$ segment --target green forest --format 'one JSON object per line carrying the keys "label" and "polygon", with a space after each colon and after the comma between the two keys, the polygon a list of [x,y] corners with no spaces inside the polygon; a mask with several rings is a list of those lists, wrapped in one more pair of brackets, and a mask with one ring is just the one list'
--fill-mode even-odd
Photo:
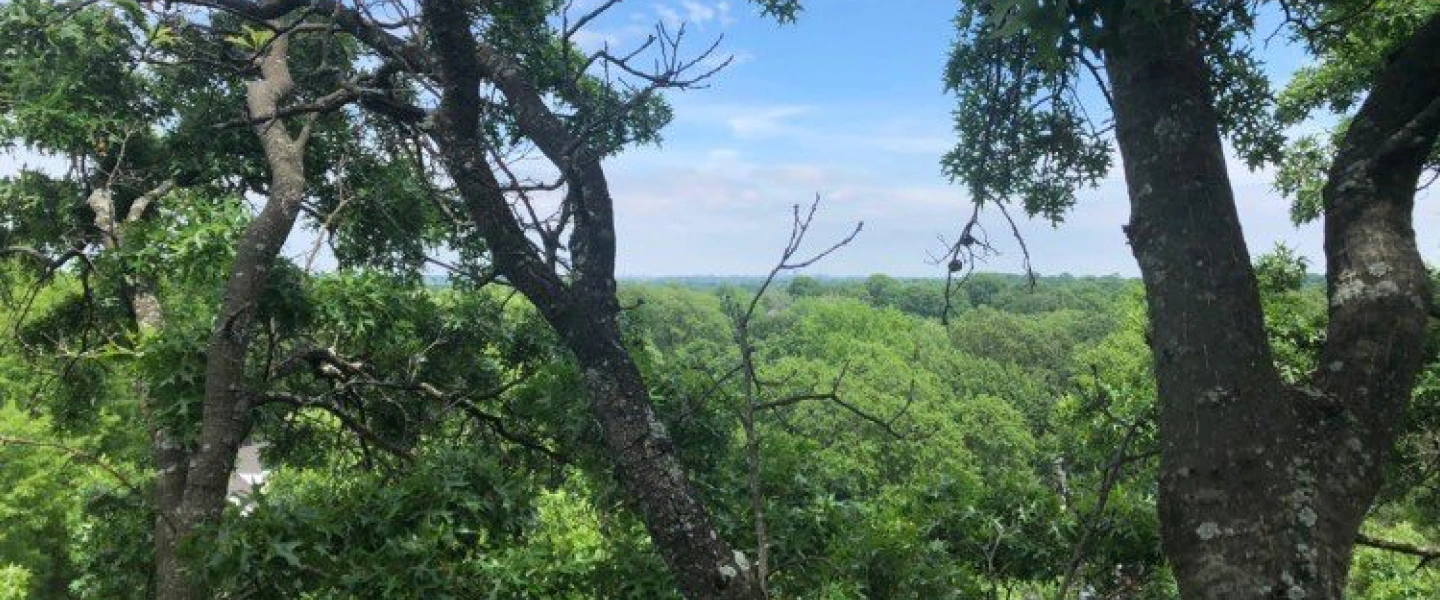
{"label": "green forest", "polygon": [[[661,23],[633,48],[584,46],[578,39],[620,0],[0,0],[0,545],[0,600],[560,599],[1422,600],[1440,598],[1440,329],[1432,291],[1439,278],[1416,239],[1416,198],[1440,168],[1440,3],[1433,0],[964,0],[955,4],[953,47],[937,80],[954,99],[953,150],[932,159],[973,208],[932,217],[948,237],[929,277],[817,275],[871,230],[862,222],[827,239],[824,192],[767,222],[772,259],[746,276],[617,277],[616,156],[663,141],[676,94],[724,83],[723,41]],[[1123,229],[1140,276],[1040,275],[1018,223],[1029,217],[1063,230],[1082,192],[1109,177],[1123,178],[1131,217]],[[1239,163],[1273,172],[1275,201],[1290,203],[1292,223],[1323,227],[1322,261],[1287,246],[1247,247],[1229,174]],[[1287,82],[1267,78],[1265,37],[1281,35],[1309,61]],[[779,28],[805,22],[809,2],[758,0],[736,5]],[[991,273],[986,262],[1004,252],[1025,257],[1024,273]],[[240,477],[236,466],[255,451],[264,474]]]}

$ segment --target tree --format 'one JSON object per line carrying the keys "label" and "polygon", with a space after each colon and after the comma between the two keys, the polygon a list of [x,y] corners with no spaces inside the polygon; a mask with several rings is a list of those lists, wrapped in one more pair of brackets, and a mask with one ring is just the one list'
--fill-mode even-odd
{"label": "tree", "polygon": [[[302,19],[245,24],[223,14],[202,24],[186,21],[177,13],[148,12],[133,2],[56,4],[27,1],[0,6],[0,21],[9,31],[3,68],[6,103],[1,123],[6,140],[67,159],[72,167],[63,177],[28,168],[4,183],[4,253],[36,269],[36,285],[68,283],[69,323],[31,323],[21,314],[15,332],[41,329],[27,351],[45,350],[61,363],[59,387],[74,386],[74,371],[120,367],[135,385],[117,404],[134,397],[149,437],[153,485],[153,592],[164,599],[208,596],[183,547],[201,547],[202,532],[219,525],[238,448],[281,392],[295,392],[295,380],[312,368],[343,388],[368,371],[340,372],[338,365],[353,366],[332,347],[321,350],[303,332],[305,308],[293,305],[298,270],[277,255],[307,202],[334,207],[326,226],[349,199],[348,190],[312,184],[305,166],[362,189],[390,178],[389,200],[402,203],[416,198],[392,180],[415,181],[407,154],[385,151],[387,131],[349,135],[360,115],[338,111],[368,94],[352,91],[368,83],[347,48],[315,34],[326,30]],[[383,262],[384,252],[425,244],[429,214],[403,239],[355,257],[355,262]],[[361,434],[371,425],[334,405],[282,395],[294,411],[326,409]],[[246,194],[265,199],[257,215],[240,215]],[[363,163],[368,177],[349,180],[348,160]],[[405,448],[371,434],[369,441],[403,454]],[[262,329],[267,343],[262,361],[253,346]],[[450,247],[468,249],[462,238]]]}
{"label": "tree", "polygon": [[[71,260],[84,259],[87,298],[89,270],[96,268],[85,252],[97,246],[108,256],[143,252],[129,238],[150,219],[152,207],[181,185],[212,184],[185,163],[154,165],[178,137],[181,143],[194,140],[183,133],[147,131],[143,118],[184,109],[146,107],[146,93],[163,95],[165,86],[136,73],[136,34],[146,24],[137,6],[121,6],[130,10],[88,10],[84,4],[62,9],[26,2],[7,7],[6,24],[33,27],[5,66],[13,104],[6,111],[7,134],[40,149],[66,153],[76,164],[81,181],[66,181],[85,190],[83,206],[91,216],[74,230],[7,231],[7,243],[37,243],[40,248],[69,247],[54,260],[29,246],[9,246],[7,253],[27,254],[45,264],[45,280]],[[266,206],[241,237],[222,308],[208,344],[204,410],[197,441],[184,440],[184,434],[164,422],[147,381],[137,380],[135,389],[150,436],[155,470],[155,584],[159,598],[189,598],[201,595],[180,556],[179,545],[200,525],[215,521],[225,506],[226,489],[238,449],[251,429],[248,405],[253,400],[244,381],[253,323],[270,270],[297,217],[306,187],[303,159],[310,123],[293,140],[277,117],[280,103],[295,90],[288,68],[289,35],[280,35],[253,54],[257,75],[249,86],[248,111],[255,116],[255,133],[261,139],[269,174]],[[132,322],[124,326],[142,340],[156,335],[166,325],[158,290],[161,273],[131,264],[122,268],[117,290]],[[59,100],[58,104],[72,103],[77,112],[54,119],[56,101],[36,88],[54,84],[42,68],[47,64],[62,66],[62,77],[73,77],[78,97]],[[88,54],[112,51],[99,65],[84,65],[51,46],[57,42]],[[11,188],[22,198],[32,192],[22,179]],[[7,206],[11,217],[25,218],[23,204]],[[158,179],[153,188],[138,187]]]}
{"label": "tree", "polygon": [[[612,202],[602,160],[630,144],[653,140],[670,113],[659,92],[693,87],[717,70],[709,60],[714,47],[687,58],[679,54],[686,32],[663,28],[632,54],[585,53],[572,42],[579,30],[616,3],[607,2],[583,14],[569,15],[557,3],[526,1],[492,3],[458,0],[389,3],[385,12],[415,17],[394,20],[332,0],[195,0],[148,6],[120,1],[139,31],[210,40],[235,40],[260,79],[249,88],[250,107],[242,123],[255,129],[265,161],[258,189],[270,200],[241,237],[207,347],[200,435],[186,473],[177,529],[183,538],[220,516],[225,480],[261,390],[246,389],[247,356],[260,324],[255,311],[277,252],[307,195],[304,163],[309,127],[291,132],[294,121],[335,113],[352,116],[349,105],[386,120],[385,125],[361,124],[362,138],[375,132],[400,131],[403,140],[435,151],[417,158],[426,177],[438,171],[454,222],[449,244],[471,260],[458,274],[476,283],[499,279],[521,291],[555,330],[579,365],[584,392],[613,457],[616,472],[683,590],[691,598],[741,598],[761,595],[750,562],[719,535],[676,457],[668,432],[653,412],[646,383],[622,342],[614,272],[615,233]],[[319,94],[288,99],[284,55],[291,36],[330,40],[345,51],[343,77]],[[160,587],[166,597],[187,598],[182,570],[163,566]],[[530,147],[547,159],[549,172],[515,172]],[[792,17],[797,7],[787,0],[767,0],[759,5],[781,20]],[[654,70],[639,67],[647,49],[659,59]],[[558,191],[549,215],[541,193]],[[79,2],[66,15],[85,12],[94,2]],[[214,55],[184,56],[182,60],[216,62]],[[353,67],[368,61],[377,65],[373,72]],[[220,62],[233,62],[236,52],[222,52]],[[323,62],[313,68],[319,74],[334,66]],[[137,50],[147,58],[149,40]]]}
{"label": "tree", "polygon": [[[1144,278],[1158,391],[1161,452],[1159,511],[1164,548],[1185,598],[1338,598],[1342,594],[1358,529],[1375,495],[1424,354],[1431,291],[1416,246],[1410,217],[1417,183],[1440,134],[1440,14],[1430,8],[1387,54],[1360,67],[1355,91],[1366,93],[1336,146],[1320,190],[1325,221],[1329,325],[1318,368],[1296,385],[1286,385],[1275,366],[1258,291],[1229,182],[1222,135],[1255,165],[1283,155],[1264,80],[1245,40],[1253,31],[1256,7],[1249,3],[1209,3],[1100,1],[1062,4],[1020,2],[966,3],[959,21],[963,34],[949,65],[948,82],[959,94],[960,147],[945,159],[948,171],[968,185],[978,203],[1023,202],[1027,212],[1058,220],[1074,202],[1074,189],[1107,172],[1111,131],[1086,117],[1085,95],[1103,96],[1114,119],[1113,140],[1122,157],[1133,212],[1126,231]],[[1396,8],[1388,3],[1283,3],[1302,42],[1345,31],[1368,14]],[[1008,128],[986,125],[995,118],[1010,119]]]}

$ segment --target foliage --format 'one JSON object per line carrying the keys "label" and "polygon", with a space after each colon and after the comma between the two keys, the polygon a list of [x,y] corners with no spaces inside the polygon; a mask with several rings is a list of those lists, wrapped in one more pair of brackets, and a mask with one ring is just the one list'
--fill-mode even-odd
{"label": "foliage", "polygon": [[[68,479],[81,477],[85,470],[68,465],[70,456],[55,448],[4,443],[0,445],[0,499],[0,564],[6,564],[6,587],[14,590],[14,598],[37,596],[46,588],[64,587],[64,582],[74,575],[66,536],[79,517],[80,503],[70,497]],[[0,409],[0,436],[43,442],[50,433],[47,422],[28,419],[17,403],[8,403]]]}
{"label": "foliage", "polygon": [[[1121,41],[1115,28],[1102,26],[1125,13],[1144,19],[1158,18],[1160,4],[1141,0],[1093,0],[1069,3],[1015,0],[961,2],[956,21],[957,35],[944,76],[945,89],[956,96],[954,126],[959,142],[942,160],[942,169],[956,182],[965,185],[976,203],[1018,203],[1027,214],[1058,223],[1075,204],[1077,191],[1094,185],[1111,171],[1114,149],[1108,87],[1100,67],[1105,52],[1115,50]],[[1282,123],[1273,113],[1274,98],[1250,38],[1256,18],[1253,3],[1198,3],[1194,12],[1221,127],[1251,168],[1277,160],[1283,144]]]}
{"label": "foliage", "polygon": [[1255,266],[1257,280],[1261,289],[1267,328],[1277,369],[1283,381],[1289,384],[1297,384],[1310,377],[1318,366],[1320,348],[1323,344],[1326,316],[1324,296],[1319,286],[1310,281],[1306,273],[1307,261],[1288,247],[1278,244],[1273,251],[1257,259]]}
{"label": "foliage", "polygon": [[8,564],[0,568],[0,600],[23,600],[29,595],[30,585],[30,571],[18,565]]}
{"label": "foliage", "polygon": [[[1080,577],[1095,589],[1155,598],[1173,597],[1153,516],[1153,428],[1127,442],[1134,461],[1109,491],[1099,521],[1093,519],[1107,468],[1130,423],[1149,418],[1154,396],[1139,287],[1129,280],[1044,279],[1032,292],[1018,279],[981,277],[974,302],[947,330],[935,318],[895,308],[907,289],[934,289],[935,281],[843,280],[770,296],[755,329],[763,374],[800,393],[826,390],[841,373],[839,393],[850,405],[890,422],[898,436],[838,405],[814,400],[776,409],[762,424],[763,478],[775,569],[772,590],[777,597],[975,597],[996,589],[1026,594],[1055,588],[1081,535],[1090,530]],[[496,295],[443,288],[416,290],[402,280],[376,273],[352,272],[299,280],[294,291],[312,311],[296,324],[389,369],[411,369],[444,387],[491,387],[533,360],[535,373],[503,396],[480,403],[510,420],[513,429],[564,451],[574,466],[562,467],[463,418],[411,424],[413,438],[375,414],[373,425],[413,447],[414,462],[381,461],[377,470],[354,470],[362,458],[335,420],[320,413],[260,421],[272,445],[265,453],[270,481],[230,513],[199,556],[217,589],[307,598],[376,597],[652,598],[670,596],[672,583],[635,517],[626,510],[592,436],[589,416],[573,409],[576,379],[551,334],[538,335],[532,308]],[[736,357],[725,298],[746,295],[743,287],[696,288],[638,283],[625,288],[627,338],[642,360],[659,408],[727,535],[753,546],[734,389],[712,383]],[[145,502],[113,487],[77,498],[55,490],[65,515],[52,555],[69,560],[70,590],[81,597],[122,597],[145,585],[124,574],[144,573],[146,556],[132,542],[147,537]],[[1280,250],[1258,262],[1271,318],[1310,314],[1316,289],[1293,255]],[[1390,557],[1364,554],[1357,564],[1357,598],[1387,598],[1392,589],[1432,589],[1400,579]],[[1313,320],[1272,330],[1279,346],[1314,332]],[[3,555],[39,580],[52,571],[40,560]],[[1401,496],[1388,519],[1402,527],[1419,496]],[[438,336],[448,344],[420,365],[411,360]],[[26,371],[8,370],[7,390],[27,385]],[[54,427],[11,412],[34,435]],[[61,485],[46,467],[36,466],[37,483]],[[121,452],[115,456],[142,465],[142,457]]]}
{"label": "foliage", "polygon": [[954,46],[943,79],[947,90],[958,97],[954,123],[959,139],[955,148],[942,159],[942,169],[952,180],[964,183],[977,203],[1002,202],[1019,199],[1028,213],[1059,222],[1075,201],[1074,189],[1095,183],[1110,167],[1110,150],[1103,136],[1088,121],[1072,87],[1079,69],[1058,63],[1049,44],[1033,44],[1015,34],[1016,25],[1031,17],[1036,26],[1048,27],[1056,12],[1036,3],[997,3],[992,13],[963,8],[955,23],[965,42]]}
{"label": "foliage", "polygon": [[[1293,34],[1297,42],[1305,45],[1318,60],[1301,68],[1279,93],[1275,114],[1278,120],[1287,125],[1298,125],[1309,122],[1322,124],[1320,132],[1296,136],[1287,146],[1278,164],[1275,188],[1292,202],[1291,216],[1297,224],[1313,221],[1322,214],[1321,188],[1338,139],[1344,134],[1348,121],[1346,116],[1357,107],[1375,76],[1398,47],[1440,8],[1440,3],[1433,0],[1378,0],[1371,2],[1349,1],[1299,4],[1300,15],[1294,15],[1303,22],[1321,24],[1303,28]],[[1440,147],[1433,150],[1426,168],[1433,170],[1440,168]]]}
{"label": "foliage", "polygon": [[[1356,553],[1347,596],[1369,600],[1417,600],[1433,597],[1436,590],[1440,590],[1440,571],[1419,565],[1419,559],[1377,549],[1361,547]],[[1426,537],[1410,525],[1404,523],[1379,528],[1371,534],[1384,539],[1406,543],[1424,543]]]}
{"label": "foliage", "polygon": [[484,583],[465,576],[471,562],[519,535],[518,525],[526,521],[530,493],[525,482],[508,477],[484,449],[436,447],[418,455],[412,468],[397,477],[316,470],[278,471],[263,491],[244,501],[241,513],[227,519],[202,560],[216,589],[274,597],[339,598],[466,598],[481,595]]}

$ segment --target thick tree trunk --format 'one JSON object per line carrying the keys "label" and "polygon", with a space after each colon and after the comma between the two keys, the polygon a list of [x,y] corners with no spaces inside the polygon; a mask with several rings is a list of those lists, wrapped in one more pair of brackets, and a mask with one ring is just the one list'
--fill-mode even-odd
{"label": "thick tree trunk", "polygon": [[[250,431],[250,392],[246,385],[246,360],[253,337],[253,321],[260,296],[268,283],[269,273],[297,219],[306,188],[303,159],[309,128],[292,138],[281,120],[271,119],[293,87],[287,64],[289,37],[283,34],[272,43],[260,66],[262,78],[248,83],[247,102],[252,118],[261,119],[254,127],[263,147],[271,177],[267,203],[246,228],[239,241],[217,318],[207,347],[202,420],[199,445],[188,464],[182,498],[169,525],[174,525],[174,537],[167,541],[182,541],[199,527],[217,522],[225,506],[228,486],[239,448]],[[158,575],[157,597],[161,600],[200,600],[207,592],[178,560]]]}
{"label": "thick tree trunk", "polygon": [[1411,394],[1415,376],[1422,365],[1430,299],[1429,278],[1416,245],[1412,219],[1417,180],[1440,131],[1440,18],[1438,14],[1409,41],[1377,78],[1366,101],[1349,124],[1323,190],[1326,223],[1325,247],[1330,318],[1317,386],[1345,400],[1340,408],[1357,423],[1346,440],[1363,449],[1348,458],[1360,472],[1349,474],[1376,486],[1400,419]]}
{"label": "thick tree trunk", "polygon": [[187,454],[182,446],[167,436],[159,434],[152,434],[152,457],[156,464],[157,476],[154,495],[156,515],[154,523],[154,584],[157,598],[164,600],[188,600],[194,596],[189,593],[190,583],[186,566],[179,554],[181,537],[179,509],[184,495]]}
{"label": "thick tree trunk", "polygon": [[[1334,181],[1327,190],[1327,252],[1330,264],[1331,324],[1324,368],[1314,384],[1290,391],[1281,384],[1272,363],[1256,286],[1230,186],[1208,79],[1187,9],[1174,5],[1162,19],[1113,23],[1123,46],[1106,53],[1117,127],[1132,206],[1128,234],[1146,286],[1159,397],[1159,421],[1162,449],[1159,508],[1164,549],[1186,599],[1341,598],[1355,535],[1379,485],[1383,461],[1420,362],[1428,294],[1410,226],[1410,201],[1420,167],[1369,179],[1373,186]],[[1374,156],[1374,140],[1355,140],[1354,125],[1348,143],[1361,149],[1340,154],[1331,178],[1352,173],[1359,156]],[[1440,82],[1440,68],[1424,76],[1413,63],[1400,70],[1408,77]],[[1393,102],[1382,80],[1366,104]],[[1438,95],[1416,83],[1406,91],[1428,101]]]}
{"label": "thick tree trunk", "polygon": [[1186,598],[1260,598],[1271,594],[1282,581],[1300,542],[1282,543],[1299,507],[1287,506],[1295,491],[1288,484],[1290,422],[1281,384],[1272,366],[1258,293],[1236,211],[1204,67],[1189,24],[1176,16],[1166,23],[1137,23],[1121,30],[1125,47],[1107,55],[1117,129],[1132,206],[1128,235],[1146,287],[1159,399],[1158,421],[1162,448],[1159,511],[1164,548]]}
{"label": "thick tree trunk", "polygon": [[[189,454],[183,444],[161,425],[153,415],[152,399],[147,385],[137,381],[137,391],[141,398],[142,410],[149,430],[152,458],[156,472],[153,500],[156,513],[153,526],[155,583],[157,589],[174,588],[183,584],[186,571],[179,555],[179,510],[184,494]],[[163,326],[163,314],[152,283],[136,284],[132,302],[139,331],[143,334],[156,331]]]}

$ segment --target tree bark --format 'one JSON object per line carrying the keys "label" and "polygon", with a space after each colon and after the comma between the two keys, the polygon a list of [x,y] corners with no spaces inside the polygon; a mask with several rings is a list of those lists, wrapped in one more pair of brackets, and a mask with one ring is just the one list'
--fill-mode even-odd
{"label": "tree bark", "polygon": [[656,546],[659,550],[687,598],[720,599],[751,599],[764,597],[755,566],[743,553],[730,547],[714,528],[704,504],[690,484],[667,431],[654,412],[646,384],[627,350],[623,347],[614,316],[583,319],[589,324],[574,323],[565,337],[580,366],[585,393],[594,416],[600,424],[618,477],[643,519]]}
{"label": "tree bark", "polygon": [[[228,484],[239,448],[250,431],[250,396],[246,384],[246,359],[253,337],[253,321],[260,296],[267,284],[270,270],[298,217],[306,187],[303,158],[309,126],[293,137],[278,118],[258,122],[253,128],[261,141],[270,174],[269,197],[263,209],[247,226],[238,243],[221,305],[207,347],[202,420],[199,444],[185,469],[183,495],[174,511],[175,540],[185,541],[199,527],[216,523],[225,508]],[[278,37],[260,60],[261,78],[247,85],[247,107],[254,118],[275,115],[281,101],[291,93],[293,84],[287,64],[289,34]],[[157,597],[161,600],[196,600],[206,597],[206,590],[186,566],[178,561],[157,572]]]}
{"label": "tree bark", "polygon": [[[424,17],[434,54],[433,73],[443,91],[432,130],[446,168],[466,204],[469,215],[490,246],[494,267],[533,303],[576,358],[583,375],[584,392],[613,457],[615,473],[644,520],[655,546],[669,567],[683,595],[694,600],[763,598],[752,564],[720,536],[683,469],[664,425],[655,416],[646,384],[623,343],[618,325],[619,304],[615,296],[613,203],[599,156],[549,109],[520,65],[475,39],[471,31],[473,20],[461,1],[435,0],[425,3]],[[484,110],[479,94],[482,81],[492,83],[502,92],[519,129],[565,176],[575,224],[569,243],[573,272],[567,282],[540,257],[517,223],[480,140],[480,117]]]}
{"label": "tree bark", "polygon": [[1410,224],[1411,203],[1423,153],[1435,144],[1433,122],[1399,169],[1373,160],[1385,141],[1440,95],[1440,47],[1433,22],[1382,75],[1343,143],[1327,188],[1326,248],[1329,266],[1330,332],[1322,370],[1311,383],[1292,390],[1282,385],[1273,364],[1258,293],[1229,182],[1214,104],[1189,8],[1170,3],[1157,20],[1123,16],[1114,24],[1122,47],[1108,48],[1106,58],[1132,211],[1127,232],[1145,282],[1159,396],[1161,452],[1159,511],[1163,544],[1185,599],[1341,598],[1354,538],[1379,486],[1383,462],[1421,361],[1428,290]]}

